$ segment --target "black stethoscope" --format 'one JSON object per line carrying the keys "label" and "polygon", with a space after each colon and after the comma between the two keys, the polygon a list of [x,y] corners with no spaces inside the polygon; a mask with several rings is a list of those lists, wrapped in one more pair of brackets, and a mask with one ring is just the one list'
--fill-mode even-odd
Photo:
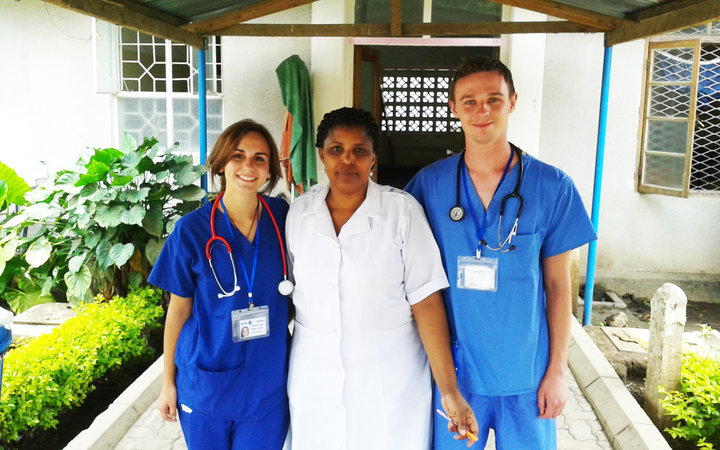
{"label": "black stethoscope", "polygon": [[[486,246],[492,250],[508,251],[514,250],[515,246],[511,245],[512,237],[516,235],[519,218],[524,208],[524,201],[520,193],[524,172],[524,164],[522,156],[522,150],[510,143],[513,152],[510,156],[505,172],[497,187],[501,184],[505,177],[512,161],[513,154],[517,155],[519,163],[519,174],[514,189],[511,193],[504,196],[501,202],[498,232],[498,248],[489,247],[485,241],[481,241],[481,244]],[[449,216],[453,222],[461,221],[465,215],[465,211],[460,202],[460,191],[461,179],[464,179],[462,171],[464,162],[465,150],[458,159],[456,177],[456,193],[455,204],[449,211]],[[513,198],[517,200],[519,204],[513,227],[504,241],[501,240],[502,219],[506,204],[508,200]],[[510,245],[506,250],[505,245]]]}
{"label": "black stethoscope", "polygon": [[[217,294],[219,299],[232,296],[236,292],[242,290],[237,282],[237,273],[230,244],[222,237],[217,235],[215,231],[215,214],[225,192],[222,192],[213,203],[210,220],[211,237],[206,244],[205,252],[213,275],[218,286],[221,292]],[[227,249],[233,272],[233,286],[229,292],[225,290],[219,280],[213,265],[211,257],[211,251],[212,243],[220,242]],[[279,247],[281,252],[283,267],[283,279],[278,286],[278,291],[283,295],[288,295],[292,293],[294,289],[293,283],[287,279],[288,272],[284,246],[282,241],[282,237],[274,215],[261,195],[257,194],[258,200],[262,203],[265,210],[268,214],[274,226],[278,240]],[[240,260],[249,289],[248,296],[252,300],[252,287],[254,284],[254,280],[257,262],[259,242],[257,242],[254,249],[252,272],[249,280],[242,261]],[[256,235],[259,238],[259,229]]]}

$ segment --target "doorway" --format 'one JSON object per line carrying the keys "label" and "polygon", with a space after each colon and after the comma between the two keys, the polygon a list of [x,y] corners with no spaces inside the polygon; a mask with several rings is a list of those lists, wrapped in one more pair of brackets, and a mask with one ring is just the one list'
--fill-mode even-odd
{"label": "doorway", "polygon": [[464,137],[458,120],[453,117],[448,105],[448,87],[455,68],[465,59],[480,55],[498,57],[499,47],[440,47],[418,46],[372,46],[355,46],[355,60],[353,102],[355,106],[371,111],[381,125],[382,135],[377,157],[376,181],[402,189],[421,168],[456,152],[461,151],[464,145]]}

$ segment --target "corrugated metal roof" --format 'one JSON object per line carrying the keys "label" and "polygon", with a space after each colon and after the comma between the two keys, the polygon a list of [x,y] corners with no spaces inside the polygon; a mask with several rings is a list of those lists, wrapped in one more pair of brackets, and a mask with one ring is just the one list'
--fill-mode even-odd
{"label": "corrugated metal roof", "polygon": [[[45,1],[140,31],[198,47],[202,45],[204,35],[267,36],[340,36],[403,37],[427,35],[446,36],[519,33],[561,33],[604,32],[607,46],[691,26],[720,18],[720,0],[487,0],[493,2],[536,11],[560,18],[564,21],[518,23],[498,22],[490,23],[428,24],[412,24],[398,16],[393,16],[388,8],[386,23],[376,24],[245,24],[248,20],[313,2],[314,0],[49,0]],[[391,0],[383,0],[389,5]]]}
{"label": "corrugated metal roof", "polygon": [[229,12],[265,2],[263,0],[164,0],[135,0],[134,3],[140,4],[146,7],[183,19],[187,22],[194,22],[224,15]]}
{"label": "corrugated metal roof", "polygon": [[596,13],[614,17],[619,19],[624,18],[631,14],[645,9],[654,6],[666,3],[672,3],[672,0],[555,0],[558,3],[583,9]]}

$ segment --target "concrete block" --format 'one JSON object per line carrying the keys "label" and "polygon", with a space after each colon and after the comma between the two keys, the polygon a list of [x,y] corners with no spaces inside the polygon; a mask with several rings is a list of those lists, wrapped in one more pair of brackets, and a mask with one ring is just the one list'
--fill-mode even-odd
{"label": "concrete block", "polygon": [[638,424],[632,427],[629,427],[623,430],[615,436],[612,442],[613,447],[617,450],[671,450],[671,448],[658,429],[653,424]]}
{"label": "concrete block", "polygon": [[568,358],[569,366],[574,375],[579,386],[583,391],[599,377],[610,377],[617,376],[614,370],[600,350],[577,321],[573,319],[571,321],[571,341],[568,350]]}
{"label": "concrete block", "polygon": [[642,424],[652,425],[651,421],[633,397],[619,378],[615,377],[601,377],[586,389],[589,400],[608,434],[613,436],[619,433],[627,427]]}

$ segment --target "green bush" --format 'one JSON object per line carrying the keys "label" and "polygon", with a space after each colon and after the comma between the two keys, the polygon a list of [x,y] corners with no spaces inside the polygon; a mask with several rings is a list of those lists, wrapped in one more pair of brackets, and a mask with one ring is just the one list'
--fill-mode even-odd
{"label": "green bush", "polygon": [[[36,304],[64,299],[73,304],[91,300],[96,292],[107,298],[127,294],[129,288],[136,288],[143,284],[163,245],[165,236],[171,232],[177,219],[200,206],[206,192],[194,183],[206,172],[204,167],[194,165],[192,156],[175,154],[175,146],[162,151],[155,138],[146,139],[139,145],[127,134],[121,148],[94,149],[90,155],[82,156],[71,170],[63,170],[56,173],[51,183],[35,188],[26,194],[28,205],[21,205],[0,224],[0,295],[16,314]],[[3,191],[0,185],[0,199]]]}
{"label": "green bush", "polygon": [[660,403],[676,425],[665,430],[674,438],[680,438],[694,443],[701,449],[712,449],[720,443],[720,362],[706,356],[686,351],[683,356],[681,380],[681,386],[679,391],[668,391],[662,386],[659,391],[667,396]]}
{"label": "green bush", "polygon": [[160,326],[158,319],[163,315],[163,309],[158,305],[161,294],[159,289],[146,288],[130,293],[126,298],[116,297],[109,301],[81,304],[77,308],[77,315],[56,328],[50,333],[32,340],[10,351],[5,358],[5,365],[0,403],[0,444],[16,441],[22,434],[32,430],[55,428],[58,422],[57,417],[62,411],[81,405],[87,394],[95,388],[93,384],[109,371],[125,363],[148,357],[153,352],[146,339],[149,330]]}

